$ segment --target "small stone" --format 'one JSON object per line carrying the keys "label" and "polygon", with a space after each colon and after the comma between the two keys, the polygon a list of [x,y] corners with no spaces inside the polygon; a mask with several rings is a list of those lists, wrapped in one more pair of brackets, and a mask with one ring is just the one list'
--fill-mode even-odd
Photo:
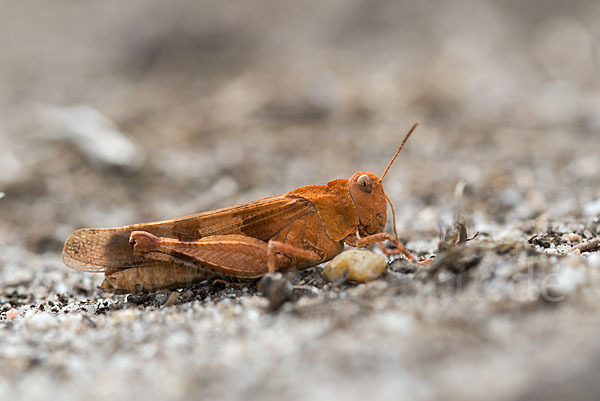
{"label": "small stone", "polygon": [[37,110],[45,128],[43,136],[72,143],[85,157],[100,166],[115,166],[136,169],[141,166],[145,156],[142,147],[137,144],[127,135],[120,131],[116,125],[97,109],[84,105],[78,105],[66,107],[60,107],[49,105],[43,105]]}
{"label": "small stone", "polygon": [[349,280],[361,283],[371,281],[377,278],[385,271],[387,264],[385,257],[369,251],[361,250],[350,250],[340,254],[328,263],[322,273],[324,277],[331,281],[335,281],[339,277],[347,273]]}
{"label": "small stone", "polygon": [[292,301],[296,299],[291,283],[280,273],[268,273],[262,277],[257,286],[263,294],[269,301],[268,311],[272,312],[280,308],[285,302]]}
{"label": "small stone", "polygon": [[245,297],[241,299],[241,302],[244,307],[248,309],[262,309],[266,307],[267,305],[267,301],[265,298],[257,296],[248,296],[250,297]]}
{"label": "small stone", "polygon": [[581,265],[582,263],[581,253],[577,248],[577,250],[571,253],[564,259],[566,264],[567,265],[573,267],[577,267]]}
{"label": "small stone", "polygon": [[4,285],[9,286],[15,286],[27,284],[33,280],[34,276],[33,271],[22,269],[13,272],[4,277]]}
{"label": "small stone", "polygon": [[119,310],[114,313],[111,320],[115,323],[119,323],[131,320],[135,318],[136,316],[135,311],[132,309],[121,309],[123,310]]}
{"label": "small stone", "polygon": [[586,203],[588,204],[583,205],[583,210],[584,214],[588,216],[600,214],[600,199]]}
{"label": "small stone", "polygon": [[90,314],[95,314],[98,308],[97,304],[93,303],[86,303],[81,306],[81,309]]}
{"label": "small stone", "polygon": [[579,242],[581,240],[581,236],[579,234],[573,233],[568,233],[566,237],[567,241],[571,243],[575,242]]}
{"label": "small stone", "polygon": [[168,295],[164,293],[159,293],[155,295],[155,303],[159,305],[160,305],[164,304],[167,300],[168,299]]}
{"label": "small stone", "polygon": [[554,302],[563,300],[565,296],[572,294],[575,291],[587,280],[584,271],[573,268],[564,268],[560,272],[546,276],[542,281],[541,286],[541,294],[544,298],[546,300],[550,302]]}
{"label": "small stone", "polygon": [[593,253],[586,257],[586,259],[590,267],[596,268],[600,268],[600,254],[598,253]]}
{"label": "small stone", "polygon": [[13,308],[10,309],[10,310],[6,312],[6,317],[9,319],[13,319],[17,317],[18,317],[19,314],[17,309]]}
{"label": "small stone", "polygon": [[51,328],[55,327],[59,324],[54,316],[47,312],[42,312],[32,315],[27,321],[27,325],[30,329],[38,331],[47,330]]}
{"label": "small stone", "polygon": [[126,297],[126,302],[132,304],[139,305],[143,305],[152,302],[152,297],[150,294],[142,293],[134,293],[132,294],[128,294]]}

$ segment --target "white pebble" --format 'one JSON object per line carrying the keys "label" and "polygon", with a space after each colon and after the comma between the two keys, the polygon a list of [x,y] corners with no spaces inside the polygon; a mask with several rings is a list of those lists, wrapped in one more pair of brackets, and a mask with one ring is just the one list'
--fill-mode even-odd
{"label": "white pebble", "polygon": [[22,269],[15,271],[10,274],[6,274],[3,281],[5,286],[16,286],[24,284],[28,284],[34,277],[33,271]]}
{"label": "white pebble", "polygon": [[45,330],[55,327],[58,325],[56,318],[48,312],[41,312],[31,316],[27,320],[27,325],[30,329],[38,331]]}
{"label": "white pebble", "polygon": [[587,261],[590,267],[596,268],[600,268],[600,253],[591,253],[585,258]]}
{"label": "white pebble", "polygon": [[135,311],[132,309],[124,309],[116,311],[112,316],[111,319],[114,323],[118,323],[128,321],[133,319],[137,316],[136,315]]}
{"label": "white pebble", "polygon": [[82,305],[82,309],[86,312],[90,314],[92,314],[96,313],[97,309],[97,304],[93,303],[94,304],[90,303]]}
{"label": "white pebble", "polygon": [[543,282],[542,285],[547,288],[550,287],[556,294],[563,295],[567,295],[572,293],[582,284],[587,280],[584,271],[572,268],[563,268],[561,271],[554,275],[555,280],[550,280],[547,282]]}
{"label": "white pebble", "polygon": [[583,213],[588,216],[596,215],[600,214],[600,199],[592,201],[591,201],[583,205]]}
{"label": "white pebble", "polygon": [[142,148],[126,135],[119,130],[116,125],[98,110],[86,105],[79,105],[67,107],[61,107],[49,105],[41,105],[39,109],[39,115],[45,128],[43,136],[67,141],[73,144],[79,151],[93,162],[105,166],[120,166],[135,169],[140,167],[144,158],[144,153]]}
{"label": "white pebble", "polygon": [[162,305],[163,304],[167,301],[168,295],[164,293],[160,293],[155,295],[155,302],[158,304]]}

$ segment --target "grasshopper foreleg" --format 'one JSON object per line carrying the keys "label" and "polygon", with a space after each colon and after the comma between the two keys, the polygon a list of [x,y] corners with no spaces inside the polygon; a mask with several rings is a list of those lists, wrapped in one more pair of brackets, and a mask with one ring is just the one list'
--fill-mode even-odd
{"label": "grasshopper foreleg", "polygon": [[430,263],[432,259],[428,259],[423,261],[419,261],[407,250],[403,244],[394,237],[387,233],[383,232],[360,238],[355,234],[348,235],[345,240],[346,244],[355,247],[368,247],[376,243],[380,243],[386,240],[392,242],[397,249],[399,253],[402,253],[409,260],[418,264],[423,265]]}

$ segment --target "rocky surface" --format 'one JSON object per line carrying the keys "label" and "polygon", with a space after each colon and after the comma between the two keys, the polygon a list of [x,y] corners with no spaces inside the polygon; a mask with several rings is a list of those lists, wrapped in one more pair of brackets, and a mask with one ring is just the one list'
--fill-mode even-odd
{"label": "rocky surface", "polygon": [[[6,2],[0,14],[0,213],[0,399],[188,399],[449,399],[536,400],[599,399],[600,337],[600,98],[598,84],[600,7],[593,1],[577,0],[566,5],[539,1],[453,1],[413,2],[328,0],[285,4],[275,1],[183,4],[156,2]],[[214,278],[182,290],[124,295],[106,294],[97,288],[103,277],[69,270],[59,260],[62,244],[69,233],[79,227],[106,227],[175,217],[247,201],[366,170],[380,174],[414,120],[422,122],[385,179],[384,186],[395,205],[400,238],[418,257],[436,256],[428,266],[418,266],[396,257],[388,258],[387,270],[377,279],[361,285],[343,278],[330,282],[321,276],[322,267],[252,283]]]}

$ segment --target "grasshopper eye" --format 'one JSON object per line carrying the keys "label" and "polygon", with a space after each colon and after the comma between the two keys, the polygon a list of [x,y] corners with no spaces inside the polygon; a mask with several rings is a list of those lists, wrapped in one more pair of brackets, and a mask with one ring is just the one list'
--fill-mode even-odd
{"label": "grasshopper eye", "polygon": [[368,175],[364,174],[358,178],[357,183],[361,189],[365,192],[370,193],[372,192],[372,181],[371,179]]}

